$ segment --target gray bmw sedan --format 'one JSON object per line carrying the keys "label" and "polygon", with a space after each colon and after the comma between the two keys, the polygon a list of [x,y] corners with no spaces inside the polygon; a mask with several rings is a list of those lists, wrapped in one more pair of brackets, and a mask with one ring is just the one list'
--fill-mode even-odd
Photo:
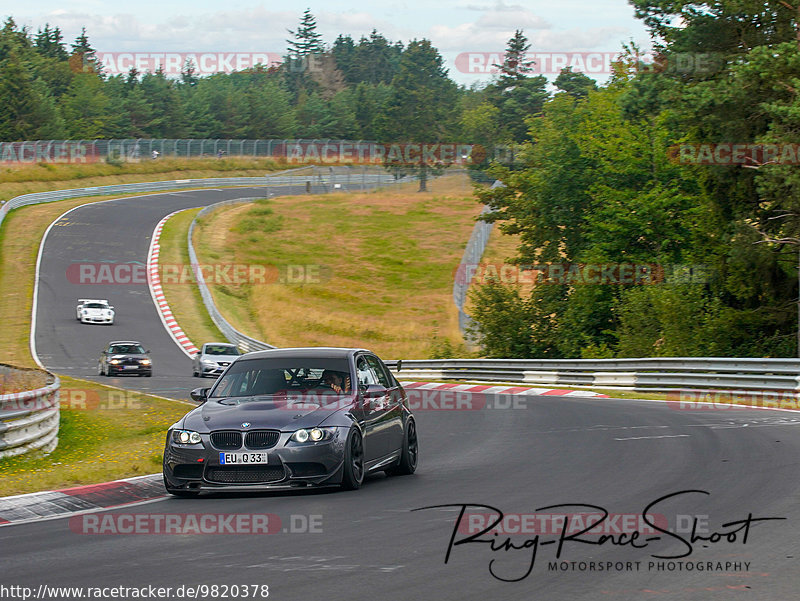
{"label": "gray bmw sedan", "polygon": [[231,363],[213,386],[192,391],[192,398],[202,403],[171,427],[167,433],[163,464],[164,485],[169,493],[179,496],[193,496],[204,490],[308,487],[337,485],[347,489],[359,489],[367,473],[381,471],[391,474],[411,474],[416,470],[418,451],[416,426],[405,391],[381,360],[369,350],[319,347],[275,349],[244,354]]}

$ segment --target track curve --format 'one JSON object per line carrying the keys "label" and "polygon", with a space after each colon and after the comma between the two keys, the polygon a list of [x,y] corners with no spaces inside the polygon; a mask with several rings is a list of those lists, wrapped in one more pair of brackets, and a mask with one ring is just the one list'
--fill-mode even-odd
{"label": "track curve", "polygon": [[[31,586],[43,583],[65,586],[172,586],[206,584],[268,584],[271,598],[484,600],[489,599],[641,599],[657,593],[672,599],[796,599],[796,542],[800,512],[797,507],[800,442],[800,415],[744,409],[731,416],[715,411],[696,413],[673,411],[662,403],[534,397],[523,408],[474,411],[417,412],[422,461],[416,476],[392,478],[374,477],[358,492],[218,494],[192,499],[167,498],[102,514],[276,514],[285,528],[306,518],[318,523],[322,532],[280,532],[268,535],[167,535],[85,534],[68,519],[0,527],[0,547],[3,551],[3,582]],[[563,552],[563,561],[643,562],[640,571],[550,571],[547,564],[555,558],[555,548],[542,546],[531,576],[513,584],[499,581],[488,573],[492,554],[482,545],[457,546],[446,566],[444,558],[457,510],[411,510],[437,504],[481,503],[507,512],[532,513],[536,508],[559,503],[591,503],[615,513],[640,513],[649,503],[669,493],[689,489],[707,490],[711,496],[689,495],[658,507],[672,521],[675,515],[706,515],[710,528],[748,517],[785,517],[787,521],[756,523],[746,543],[723,543],[703,548],[699,542],[689,560],[707,562],[750,562],[748,571],[646,571],[650,553],[676,554],[685,550],[681,543],[669,540],[653,543],[650,549],[572,544]],[[529,555],[497,553],[496,571],[509,577],[524,574]]]}
{"label": "track curve", "polygon": [[[268,535],[177,535],[85,534],[69,518],[0,527],[1,585],[176,587],[201,584],[269,584],[271,598],[490,600],[494,599],[640,599],[658,595],[672,599],[795,599],[798,582],[796,543],[800,521],[800,414],[767,410],[677,411],[662,402],[531,397],[506,409],[416,412],[422,458],[416,476],[369,479],[360,491],[232,494],[207,495],[196,499],[167,498],[100,514],[276,514],[286,530]],[[150,234],[160,218],[172,211],[255,194],[250,189],[166,194],[92,205],[73,211],[52,230],[44,246],[37,312],[36,345],[47,368],[91,380],[97,353],[109,339],[138,338],[152,349],[157,371],[155,377],[102,380],[179,399],[194,385],[188,360],[163,329],[146,286],[126,288],[95,286],[91,296],[113,299],[120,321],[112,328],[79,325],[74,318],[74,299],[87,293],[65,279],[68,264],[83,261],[144,261]],[[457,513],[457,507],[412,511],[426,506],[478,503],[525,515],[552,504],[589,503],[616,513],[640,514],[652,500],[690,488],[711,493],[685,495],[657,506],[673,526],[677,514],[707,516],[709,531],[723,530],[722,524],[752,516],[787,518],[783,521],[753,523],[748,539],[703,546],[700,540],[686,561],[722,562],[723,570],[663,571],[645,569],[653,554],[673,555],[685,551],[682,543],[666,535],[646,548],[568,543],[561,557],[563,561],[642,562],[642,570],[549,571],[555,546],[541,546],[530,576],[517,582],[502,582],[489,574],[491,559],[497,575],[522,576],[530,556],[511,551],[492,553],[485,544],[455,546],[447,564],[443,563]],[[292,532],[293,521],[318,520],[322,532]],[[724,562],[750,562],[747,570],[724,569]],[[533,535],[513,539],[519,544]]]}
{"label": "track curve", "polygon": [[[71,265],[82,263],[145,263],[151,236],[158,222],[172,211],[205,206],[229,199],[263,196],[265,188],[235,188],[229,189],[167,193],[88,204],[72,210],[56,221],[47,236],[42,249],[36,310],[35,342],[38,356],[45,367],[56,372],[173,398],[187,398],[187,391],[198,385],[191,375],[191,362],[167,333],[158,315],[146,283],[136,284],[78,284],[68,274]],[[152,378],[121,377],[105,378],[97,376],[97,361],[103,348],[112,340],[139,340],[152,351],[154,374]],[[114,326],[85,325],[76,321],[74,313],[78,298],[108,298],[115,307],[116,314]],[[282,187],[282,194],[301,193],[305,187]]]}

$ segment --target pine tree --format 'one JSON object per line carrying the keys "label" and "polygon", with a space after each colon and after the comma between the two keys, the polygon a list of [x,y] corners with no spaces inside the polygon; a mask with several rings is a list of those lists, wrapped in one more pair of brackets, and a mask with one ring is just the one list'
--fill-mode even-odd
{"label": "pine tree", "polygon": [[101,75],[103,68],[96,55],[96,50],[90,45],[85,27],[83,27],[80,34],[72,45],[72,52],[70,56],[70,65],[75,72],[92,72]]}
{"label": "pine tree", "polygon": [[195,86],[199,79],[196,74],[196,68],[194,62],[191,58],[187,58],[181,70],[181,79],[182,83],[191,86]]}
{"label": "pine tree", "polygon": [[561,71],[557,78],[553,82],[560,90],[578,99],[587,98],[589,91],[597,89],[596,81],[582,73],[573,71],[571,67],[564,67]]}
{"label": "pine tree", "polygon": [[18,28],[15,21],[11,16],[4,21],[3,26],[0,30],[0,60],[4,59],[12,53],[17,53],[17,59],[24,55],[26,50],[30,47],[31,41],[26,27]]}
{"label": "pine tree", "polygon": [[504,56],[503,64],[494,64],[493,66],[499,68],[501,73],[499,83],[500,89],[506,89],[515,85],[528,76],[533,70],[532,66],[535,62],[525,60],[530,45],[522,30],[516,30],[514,35],[509,41]]}
{"label": "pine tree", "polygon": [[34,40],[35,49],[41,55],[59,60],[67,60],[69,56],[63,44],[63,35],[61,31],[58,27],[51,29],[48,22],[43,29],[39,29]]}
{"label": "pine tree", "polygon": [[13,141],[31,139],[37,139],[37,133],[46,123],[48,119],[47,111],[42,98],[37,92],[32,84],[31,80],[15,51],[11,51],[7,57],[0,64],[0,103],[4,107],[0,114],[0,139],[7,141]]}
{"label": "pine tree", "polygon": [[286,40],[289,46],[288,51],[289,57],[306,57],[311,54],[320,53],[324,51],[324,46],[322,42],[322,35],[316,31],[317,27],[316,20],[308,7],[300,20],[300,25],[296,31],[288,30],[290,34],[294,35],[294,40]]}
{"label": "pine tree", "polygon": [[[450,133],[454,119],[453,108],[457,94],[457,87],[449,78],[441,56],[428,40],[413,40],[402,54],[397,72],[392,82],[393,96],[378,120],[377,126],[384,139],[405,142],[433,144],[444,141]],[[422,161],[413,167],[418,173],[421,191],[426,191],[427,176],[439,166]]]}

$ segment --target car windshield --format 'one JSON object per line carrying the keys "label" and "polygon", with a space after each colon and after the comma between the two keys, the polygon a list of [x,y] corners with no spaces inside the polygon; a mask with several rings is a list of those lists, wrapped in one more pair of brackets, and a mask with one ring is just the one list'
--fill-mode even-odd
{"label": "car windshield", "polygon": [[292,395],[299,393],[307,393],[315,395],[349,394],[351,389],[351,380],[348,361],[344,359],[285,358],[265,359],[237,360],[210,391],[209,398]]}
{"label": "car windshield", "polygon": [[240,355],[236,347],[231,345],[206,345],[204,353],[206,355]]}
{"label": "car windshield", "polygon": [[118,344],[116,345],[112,345],[109,350],[110,353],[119,354],[145,354],[144,348],[140,345],[136,344]]}
{"label": "car windshield", "polygon": [[101,309],[108,308],[108,306],[104,304],[98,303],[89,303],[82,306],[85,308],[97,309]]}

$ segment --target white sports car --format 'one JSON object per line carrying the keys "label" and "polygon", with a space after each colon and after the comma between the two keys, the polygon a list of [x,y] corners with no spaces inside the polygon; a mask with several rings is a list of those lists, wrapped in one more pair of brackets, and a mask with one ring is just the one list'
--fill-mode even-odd
{"label": "white sports car", "polygon": [[108,300],[102,299],[78,299],[78,304],[76,310],[76,318],[83,323],[89,323],[113,325],[115,316],[114,307],[109,304]]}

